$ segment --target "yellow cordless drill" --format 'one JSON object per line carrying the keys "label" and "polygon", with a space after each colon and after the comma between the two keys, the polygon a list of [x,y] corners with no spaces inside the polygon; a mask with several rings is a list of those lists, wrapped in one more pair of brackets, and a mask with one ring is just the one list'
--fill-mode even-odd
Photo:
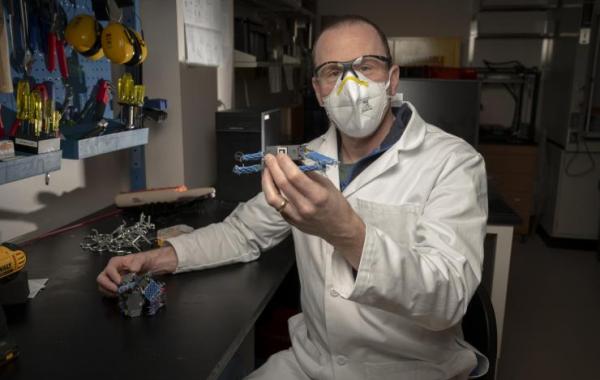
{"label": "yellow cordless drill", "polygon": [[10,275],[18,272],[23,269],[26,263],[26,256],[24,251],[20,250],[15,246],[11,244],[7,243],[3,243],[0,247],[0,279],[1,279]]}
{"label": "yellow cordless drill", "polygon": [[[8,294],[15,293],[14,290],[19,289],[16,293],[24,293],[19,290],[27,286],[26,277],[22,271],[26,263],[26,256],[24,252],[14,245],[7,243],[2,243],[0,246],[0,366],[9,362],[16,358],[19,354],[18,347],[10,337],[8,333],[8,327],[2,304],[7,301],[3,298],[11,298],[10,296],[4,297]],[[23,289],[28,293],[28,288]],[[15,284],[18,286],[16,289]]]}

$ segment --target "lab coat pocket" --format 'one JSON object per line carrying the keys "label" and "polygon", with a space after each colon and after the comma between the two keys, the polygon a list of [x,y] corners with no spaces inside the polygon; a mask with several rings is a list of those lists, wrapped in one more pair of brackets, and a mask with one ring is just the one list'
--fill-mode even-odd
{"label": "lab coat pocket", "polygon": [[367,380],[396,380],[400,379],[421,380],[443,380],[448,378],[444,371],[433,364],[417,361],[408,361],[406,362],[370,363],[366,365]]}
{"label": "lab coat pocket", "polygon": [[356,200],[356,211],[366,224],[373,226],[383,232],[400,245],[405,246],[410,246],[414,241],[416,229],[416,225],[418,221],[420,208],[418,204],[389,205],[365,200],[358,198]]}

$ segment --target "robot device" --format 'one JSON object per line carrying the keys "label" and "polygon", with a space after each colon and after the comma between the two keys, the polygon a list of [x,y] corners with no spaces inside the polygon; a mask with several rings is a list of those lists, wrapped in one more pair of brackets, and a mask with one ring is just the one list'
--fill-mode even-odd
{"label": "robot device", "polygon": [[154,280],[149,274],[139,275],[132,273],[123,276],[123,280],[118,289],[119,303],[119,307],[123,315],[130,317],[137,317],[143,314],[148,315],[155,315],[162,306],[166,305],[166,289],[164,283]]}
{"label": "robot device", "polygon": [[[268,146],[264,151],[248,154],[237,152],[235,158],[242,165],[234,165],[233,172],[238,175],[258,173],[261,172],[264,166],[262,162],[266,154],[287,154],[298,166],[300,170],[305,172],[319,170],[324,170],[331,165],[338,165],[336,160],[311,150],[304,144],[300,145],[284,145]],[[260,160],[262,163],[247,166],[243,163]]]}

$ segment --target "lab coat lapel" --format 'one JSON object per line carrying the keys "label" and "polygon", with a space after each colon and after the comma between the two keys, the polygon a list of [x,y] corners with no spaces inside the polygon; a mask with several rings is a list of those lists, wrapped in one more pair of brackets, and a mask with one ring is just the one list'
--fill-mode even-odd
{"label": "lab coat lapel", "polygon": [[[355,178],[350,183],[343,192],[344,196],[348,197],[370,182],[374,179],[381,175],[389,169],[397,165],[399,160],[399,156],[401,152],[411,150],[419,146],[424,140],[426,128],[426,124],[418,114],[415,108],[410,103],[406,102],[412,111],[411,117],[401,138],[381,156],[372,163],[362,172]],[[338,174],[338,183],[339,181],[339,172]]]}

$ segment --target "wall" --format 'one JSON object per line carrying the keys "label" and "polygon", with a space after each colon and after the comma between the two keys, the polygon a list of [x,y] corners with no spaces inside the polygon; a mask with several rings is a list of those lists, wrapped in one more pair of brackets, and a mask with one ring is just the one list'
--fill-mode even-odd
{"label": "wall", "polygon": [[0,241],[15,239],[22,240],[33,235],[38,235],[66,224],[112,204],[116,194],[129,188],[129,178],[128,174],[129,160],[127,152],[117,152],[82,160],[62,160],[61,170],[50,174],[50,184],[46,187],[43,175],[38,176],[6,184],[0,186]]}
{"label": "wall", "polygon": [[180,67],[181,85],[181,98],[183,141],[182,149],[183,155],[184,183],[189,187],[215,186],[216,178],[216,152],[215,113],[217,109],[217,68],[213,67],[189,66],[182,63]]}
{"label": "wall", "polygon": [[[216,178],[216,162],[215,113],[220,103],[231,108],[233,93],[233,16],[231,10],[225,26],[224,63],[221,67],[192,66],[185,63],[185,54],[182,0],[173,1],[145,0],[140,3],[142,20],[147,25],[160,25],[160,27],[148,28],[145,37],[151,52],[144,66],[144,79],[148,96],[166,98],[168,102],[168,119],[160,124],[148,123],[151,128],[150,141],[146,149],[146,166],[147,186],[151,188],[184,185],[191,187],[215,186]],[[233,0],[226,0],[226,5],[230,11],[233,5]]]}
{"label": "wall", "polygon": [[[182,124],[183,120],[181,108],[181,90],[179,72],[179,47],[177,9],[175,2],[155,0],[140,1],[140,14],[143,24],[155,26],[145,28],[145,39],[149,49],[148,57],[144,65],[143,72],[147,96],[165,98],[168,102],[168,117],[163,123],[157,124],[153,122],[146,123],[150,128],[149,143],[145,149],[146,173],[146,181],[149,188],[173,186],[184,184],[184,172],[182,148],[183,136]],[[159,25],[163,27],[154,27]]]}

